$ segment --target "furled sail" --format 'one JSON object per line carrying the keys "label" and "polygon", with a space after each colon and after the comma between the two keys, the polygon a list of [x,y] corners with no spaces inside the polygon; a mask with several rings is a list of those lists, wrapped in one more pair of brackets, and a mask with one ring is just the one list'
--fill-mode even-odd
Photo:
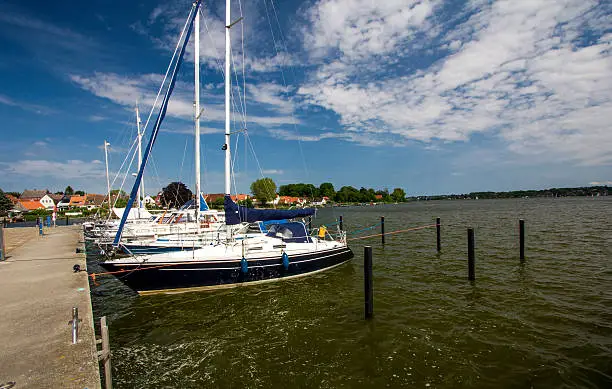
{"label": "furled sail", "polygon": [[233,201],[229,195],[225,195],[224,201],[226,224],[231,225],[235,225],[244,222],[252,222],[295,218],[300,217],[312,216],[315,212],[315,208],[295,209],[293,210],[259,209],[248,208],[237,204]]}

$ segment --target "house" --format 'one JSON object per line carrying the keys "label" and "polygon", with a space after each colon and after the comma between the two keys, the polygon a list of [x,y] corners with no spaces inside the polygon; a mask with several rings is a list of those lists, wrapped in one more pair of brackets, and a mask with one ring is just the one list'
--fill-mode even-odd
{"label": "house", "polygon": [[[225,194],[221,193],[216,193],[218,194],[209,194],[204,196],[205,199],[208,204],[211,204],[220,199],[224,199]],[[242,201],[246,200],[250,198],[250,196],[246,194],[238,194],[236,195],[230,195],[231,199],[235,202]]]}
{"label": "house", "polygon": [[383,199],[383,195],[381,194],[376,194],[375,197],[376,200],[381,200]]}
{"label": "house", "polygon": [[87,195],[74,195],[70,197],[69,207],[82,207],[86,206]]}
{"label": "house", "polygon": [[312,204],[314,206],[324,206],[329,201],[329,197],[324,196],[319,200],[313,201]]}
{"label": "house", "polygon": [[275,199],[275,204],[286,205],[291,205],[295,204],[300,206],[305,204],[306,203],[306,199],[298,197],[286,196],[277,196],[277,199]]}
{"label": "house", "polygon": [[45,195],[47,195],[48,190],[24,190],[20,197],[20,200],[34,200],[38,201],[42,199]]}
{"label": "house", "polygon": [[19,202],[19,198],[18,198],[14,196],[9,194],[5,194],[6,197],[10,200],[13,205],[15,205]]}
{"label": "house", "polygon": [[45,209],[45,206],[42,204],[37,200],[19,200],[18,205],[17,203],[16,208],[22,211],[27,212],[39,209]]}
{"label": "house", "polygon": [[38,201],[48,210],[52,210],[55,206],[56,203],[55,202],[51,196],[47,194],[46,194]]}
{"label": "house", "polygon": [[65,195],[56,203],[57,208],[60,209],[66,209],[69,207],[70,203],[71,196]]}
{"label": "house", "polygon": [[151,197],[152,196],[147,195],[143,200],[144,204],[147,205],[155,205],[157,204],[156,200]]}
{"label": "house", "polygon": [[106,202],[107,196],[102,194],[88,194],[84,196],[86,197],[85,206],[89,209],[94,209],[99,208],[103,205],[102,204]]}

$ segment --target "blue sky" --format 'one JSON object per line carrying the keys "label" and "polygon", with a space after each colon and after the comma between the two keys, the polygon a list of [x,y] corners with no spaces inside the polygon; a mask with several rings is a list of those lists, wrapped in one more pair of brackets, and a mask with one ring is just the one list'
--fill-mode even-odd
{"label": "blue sky", "polygon": [[[278,183],[306,182],[385,188],[403,187],[409,195],[590,185],[594,183],[612,184],[612,4],[604,1],[572,0],[491,1],[327,0],[301,2],[258,0],[232,3],[234,20],[243,15],[244,20],[232,28],[234,131],[243,128],[245,102],[248,136],[233,135],[235,191],[246,193],[251,182],[265,174]],[[191,5],[189,1],[97,1],[29,2],[0,0],[0,189],[17,192],[27,188],[62,190],[67,184],[92,192],[105,192],[103,140],[111,142],[110,169],[118,188],[128,168],[120,168],[136,136],[134,107],[138,101],[144,123]],[[206,1],[202,11],[201,56],[203,191],[212,193],[223,192],[223,92],[224,2]],[[170,182],[178,179],[193,187],[193,47],[191,43],[144,181],[149,194]],[[123,187],[129,192],[133,178],[128,174]]]}

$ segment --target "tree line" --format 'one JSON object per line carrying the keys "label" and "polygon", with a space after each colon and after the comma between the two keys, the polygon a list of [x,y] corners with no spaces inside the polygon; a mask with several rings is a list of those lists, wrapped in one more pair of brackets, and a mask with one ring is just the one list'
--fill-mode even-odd
{"label": "tree line", "polygon": [[[300,183],[281,185],[278,189],[278,196],[284,196],[305,198],[314,201],[320,200],[325,197],[334,202],[347,203],[384,202],[405,202],[406,194],[402,188],[396,188],[390,193],[388,189],[376,190],[372,188],[361,187],[360,189],[350,186],[343,186],[337,191],[332,183],[328,182],[324,182],[318,187],[312,184],[306,183]],[[251,185],[251,193],[261,202],[268,202],[273,200],[276,196],[276,185],[272,179],[268,178],[263,178],[255,181]]]}

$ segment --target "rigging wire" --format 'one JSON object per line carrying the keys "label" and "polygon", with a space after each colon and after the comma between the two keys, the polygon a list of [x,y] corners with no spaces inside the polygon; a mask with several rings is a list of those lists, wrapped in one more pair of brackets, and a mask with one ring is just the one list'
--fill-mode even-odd
{"label": "rigging wire", "polygon": [[[297,134],[298,147],[300,151],[303,167],[306,174],[308,180],[310,176],[305,157],[302,145],[301,136],[296,124],[297,123],[292,109],[290,113],[292,120],[292,125]],[[281,27],[273,0],[270,0],[271,6],[273,10],[279,33],[279,39],[285,52],[288,53],[288,49],[286,44],[286,40]],[[276,54],[278,58],[280,53],[279,52],[270,17],[266,0],[264,0],[264,6],[273,41]],[[282,67],[279,68],[283,85],[287,91],[288,88],[284,72]],[[295,71],[293,69],[292,71],[294,79],[296,79]],[[292,65],[290,64],[287,66],[292,70]],[[311,192],[313,199],[315,194]]]}

